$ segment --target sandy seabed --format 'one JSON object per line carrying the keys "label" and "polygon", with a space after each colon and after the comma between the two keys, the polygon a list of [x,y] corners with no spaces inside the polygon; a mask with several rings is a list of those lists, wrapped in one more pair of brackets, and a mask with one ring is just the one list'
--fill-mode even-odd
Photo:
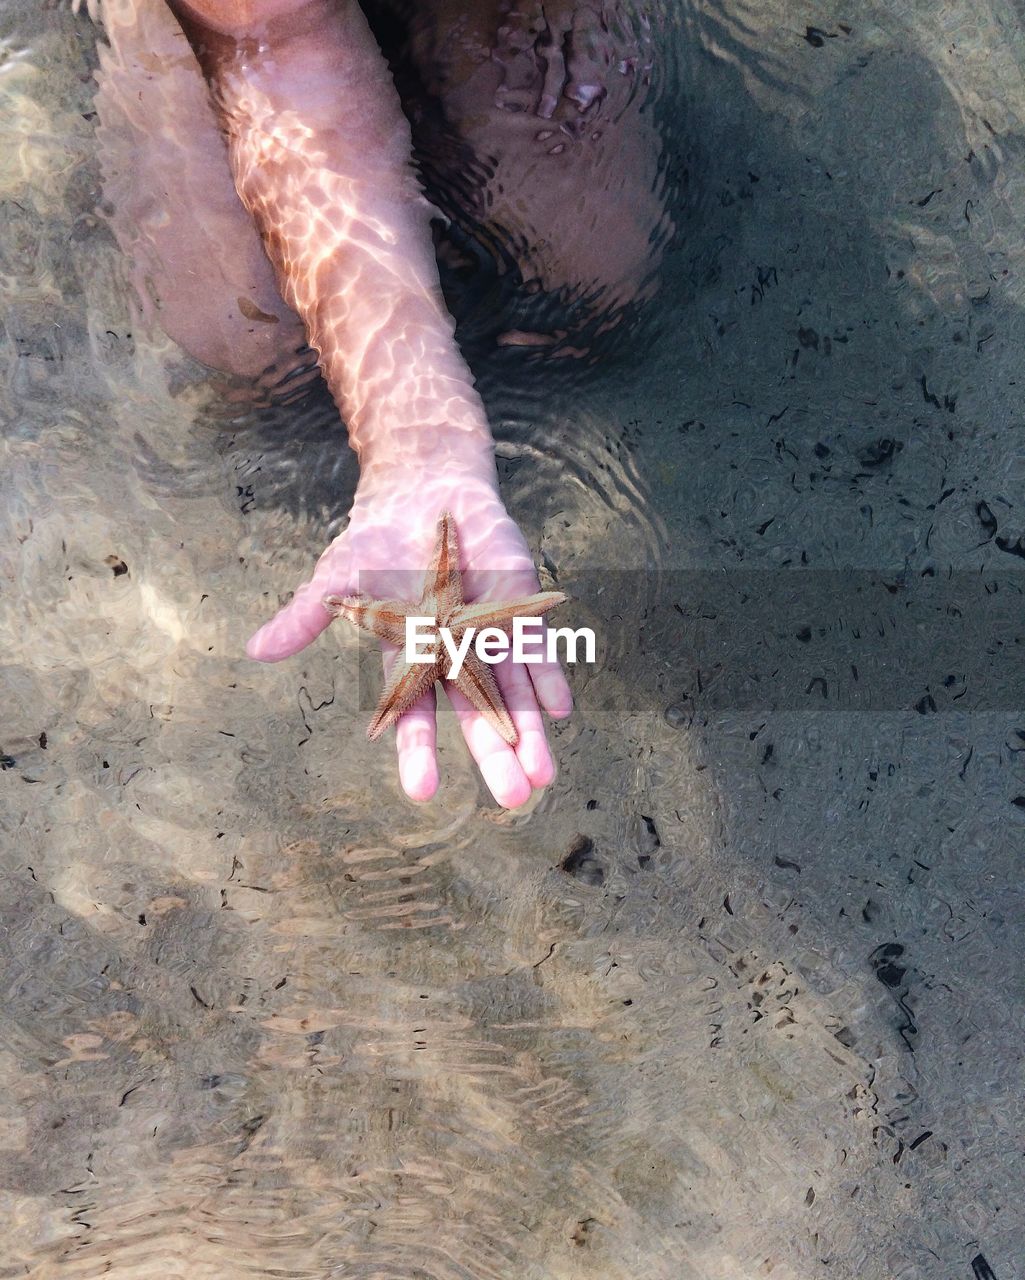
{"label": "sandy seabed", "polygon": [[[0,13],[0,287],[3,291],[0,748],[0,1277],[334,1276],[431,1280],[813,1280],[1015,1280],[1025,1257],[1022,1032],[1025,703],[1015,628],[1022,582],[1025,20],[1011,0],[681,4],[672,24],[685,73],[679,127],[697,148],[652,341],[555,389],[521,351],[482,364],[511,511],[606,640],[597,670],[576,672],[577,714],[551,733],[560,777],[531,812],[507,816],[488,804],[450,722],[442,728],[443,791],[429,808],[402,800],[389,747],[362,739],[373,665],[341,631],[275,668],[246,662],[243,640],[295,586],[345,512],[353,468],[323,396],[289,408],[233,408],[202,368],[140,319],[103,208],[95,118],[96,29],[85,16],[7,2]],[[698,603],[735,580],[745,589],[724,633]],[[852,624],[854,582],[871,597]]]}

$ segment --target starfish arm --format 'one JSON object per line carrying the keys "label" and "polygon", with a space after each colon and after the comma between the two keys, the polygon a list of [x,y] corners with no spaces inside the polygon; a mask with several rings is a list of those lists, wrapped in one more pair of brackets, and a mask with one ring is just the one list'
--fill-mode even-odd
{"label": "starfish arm", "polygon": [[518,733],[490,668],[471,649],[466,655],[459,676],[453,683],[467,699],[496,730],[507,743],[514,746],[518,741]]}
{"label": "starfish arm", "polygon": [[452,615],[449,625],[454,635],[471,625],[478,630],[488,627],[496,627],[507,633],[511,631],[513,620],[517,617],[538,617],[565,601],[567,597],[562,592],[540,592],[513,602],[494,602],[482,601],[461,605]]}
{"label": "starfish arm", "polygon": [[444,625],[444,620],[463,604],[463,589],[459,564],[460,552],[455,520],[450,512],[446,511],[441,514],[438,526],[438,538],[426,578],[424,594],[424,600],[430,598],[440,625]]}
{"label": "starfish arm", "polygon": [[428,692],[439,677],[438,665],[432,663],[414,664],[404,663],[399,655],[395,669],[387,682],[367,731],[367,737],[371,740],[378,738],[406,711]]}
{"label": "starfish arm", "polygon": [[395,601],[376,601],[361,595],[342,597],[328,594],[323,601],[324,607],[335,617],[344,617],[359,628],[373,634],[386,642],[401,648],[405,645],[406,616],[412,612],[411,607]]}
{"label": "starfish arm", "polygon": [[[419,601],[415,604],[392,601],[377,601],[363,594],[324,596],[323,606],[333,617],[341,616],[400,651],[405,648],[407,619],[412,616],[434,617],[437,627],[447,627],[460,639],[467,629],[495,628],[511,634],[517,617],[539,617],[568,598],[560,591],[538,592],[514,601],[465,603],[459,561],[460,550],[454,519],[448,511],[439,518],[437,539]],[[434,661],[410,664],[398,656],[367,731],[369,739],[376,739],[431,690],[436,680],[448,678],[449,663],[436,637]],[[473,709],[510,745],[516,747],[520,736],[491,668],[471,649],[465,655],[458,678],[453,683]]]}

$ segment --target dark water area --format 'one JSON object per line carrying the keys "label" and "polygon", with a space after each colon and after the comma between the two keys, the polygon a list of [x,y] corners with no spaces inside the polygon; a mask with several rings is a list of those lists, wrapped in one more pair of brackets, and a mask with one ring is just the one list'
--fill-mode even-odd
{"label": "dark water area", "polygon": [[[357,473],[331,402],[299,360],[227,380],[192,358],[146,314],[109,195],[113,139],[94,76],[104,57],[133,85],[132,5],[106,5],[107,32],[64,7],[0,6],[0,287],[3,291],[0,748],[0,1277],[346,1276],[446,1280],[813,1280],[1012,1280],[1021,1274],[1025,777],[1021,360],[1025,269],[1025,24],[1010,1],[822,5],[714,1],[616,13],[653,54],[645,110],[663,143],[656,178],[672,223],[650,241],[662,285],[653,301],[600,308],[531,288],[512,235],[481,234],[470,194],[445,184],[436,119],[421,122],[419,155],[439,211],[443,279],[497,436],[503,495],[542,566],[600,638],[598,663],[572,671],[576,713],[551,731],[557,782],[522,813],[494,808],[449,720],[439,734],[444,787],[429,807],[403,800],[390,747],[362,739],[377,680],[372,653],[335,628],[294,660],[266,668],[245,661],[244,639],[289,593],[344,521]],[[138,182],[138,253],[164,215]],[[501,342],[502,334],[558,331],[557,349]],[[179,73],[157,59],[148,86]]]}

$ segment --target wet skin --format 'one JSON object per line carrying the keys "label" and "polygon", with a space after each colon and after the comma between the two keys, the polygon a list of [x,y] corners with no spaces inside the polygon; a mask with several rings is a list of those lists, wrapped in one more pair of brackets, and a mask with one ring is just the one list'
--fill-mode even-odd
{"label": "wet skin", "polygon": [[[491,431],[441,294],[428,205],[412,172],[410,129],[390,73],[358,4],[344,0],[170,0],[211,90],[237,193],[258,228],[282,298],[301,320],[359,459],[360,478],[347,528],[322,555],[309,582],[248,643],[249,656],[268,662],[290,657],[311,642],[332,620],[322,601],[329,595],[409,596],[410,579],[428,563],[440,511],[451,510],[459,529],[466,599],[506,599],[531,594],[540,588],[529,549],[499,497]],[[454,129],[488,164],[478,203],[517,242],[524,278],[613,306],[646,287],[651,229],[665,218],[656,179],[657,139],[631,104],[629,82],[640,71],[636,58],[612,77],[594,6],[578,4],[491,7],[434,0],[429,18],[414,25],[411,53]],[[541,715],[568,716],[573,702],[563,671],[555,664],[521,667],[506,661],[493,669],[519,736],[513,747],[454,688],[445,686],[469,747],[494,798],[515,808],[555,775]],[[403,714],[396,728],[401,783],[411,799],[429,799],[438,786],[434,692]],[[260,311],[273,306],[252,262],[245,278]],[[266,356],[267,330],[250,325],[258,348],[247,360],[252,369]],[[201,325],[190,312],[190,349],[203,357]],[[216,324],[214,351],[232,352],[231,335]],[[622,99],[601,123],[598,111],[618,94]],[[601,241],[580,231],[604,221]],[[609,259],[609,235],[621,250]]]}

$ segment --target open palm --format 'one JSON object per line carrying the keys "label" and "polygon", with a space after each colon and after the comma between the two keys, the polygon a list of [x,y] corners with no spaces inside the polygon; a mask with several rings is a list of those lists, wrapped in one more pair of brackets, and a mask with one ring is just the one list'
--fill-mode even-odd
{"label": "open palm", "polygon": [[[249,656],[261,661],[277,661],[297,653],[318,636],[333,620],[322,602],[325,596],[361,593],[376,599],[417,600],[434,544],[440,511],[451,510],[459,530],[464,589],[467,600],[506,600],[528,595],[540,589],[536,572],[523,535],[507,513],[494,485],[474,477],[418,477],[414,483],[389,485],[387,492],[357,493],[348,526],[323,553],[310,580],[299,588],[290,602],[252,637],[247,646]],[[509,809],[525,803],[534,788],[545,787],[555,775],[540,708],[557,718],[570,714],[572,698],[561,666],[546,661],[523,667],[506,658],[492,668],[519,735],[512,747],[450,683],[445,686],[468,747],[496,801]],[[399,719],[396,734],[401,784],[411,800],[427,800],[435,794],[439,780],[436,752],[436,698],[433,689]],[[384,648],[386,670],[396,658],[397,650]]]}

